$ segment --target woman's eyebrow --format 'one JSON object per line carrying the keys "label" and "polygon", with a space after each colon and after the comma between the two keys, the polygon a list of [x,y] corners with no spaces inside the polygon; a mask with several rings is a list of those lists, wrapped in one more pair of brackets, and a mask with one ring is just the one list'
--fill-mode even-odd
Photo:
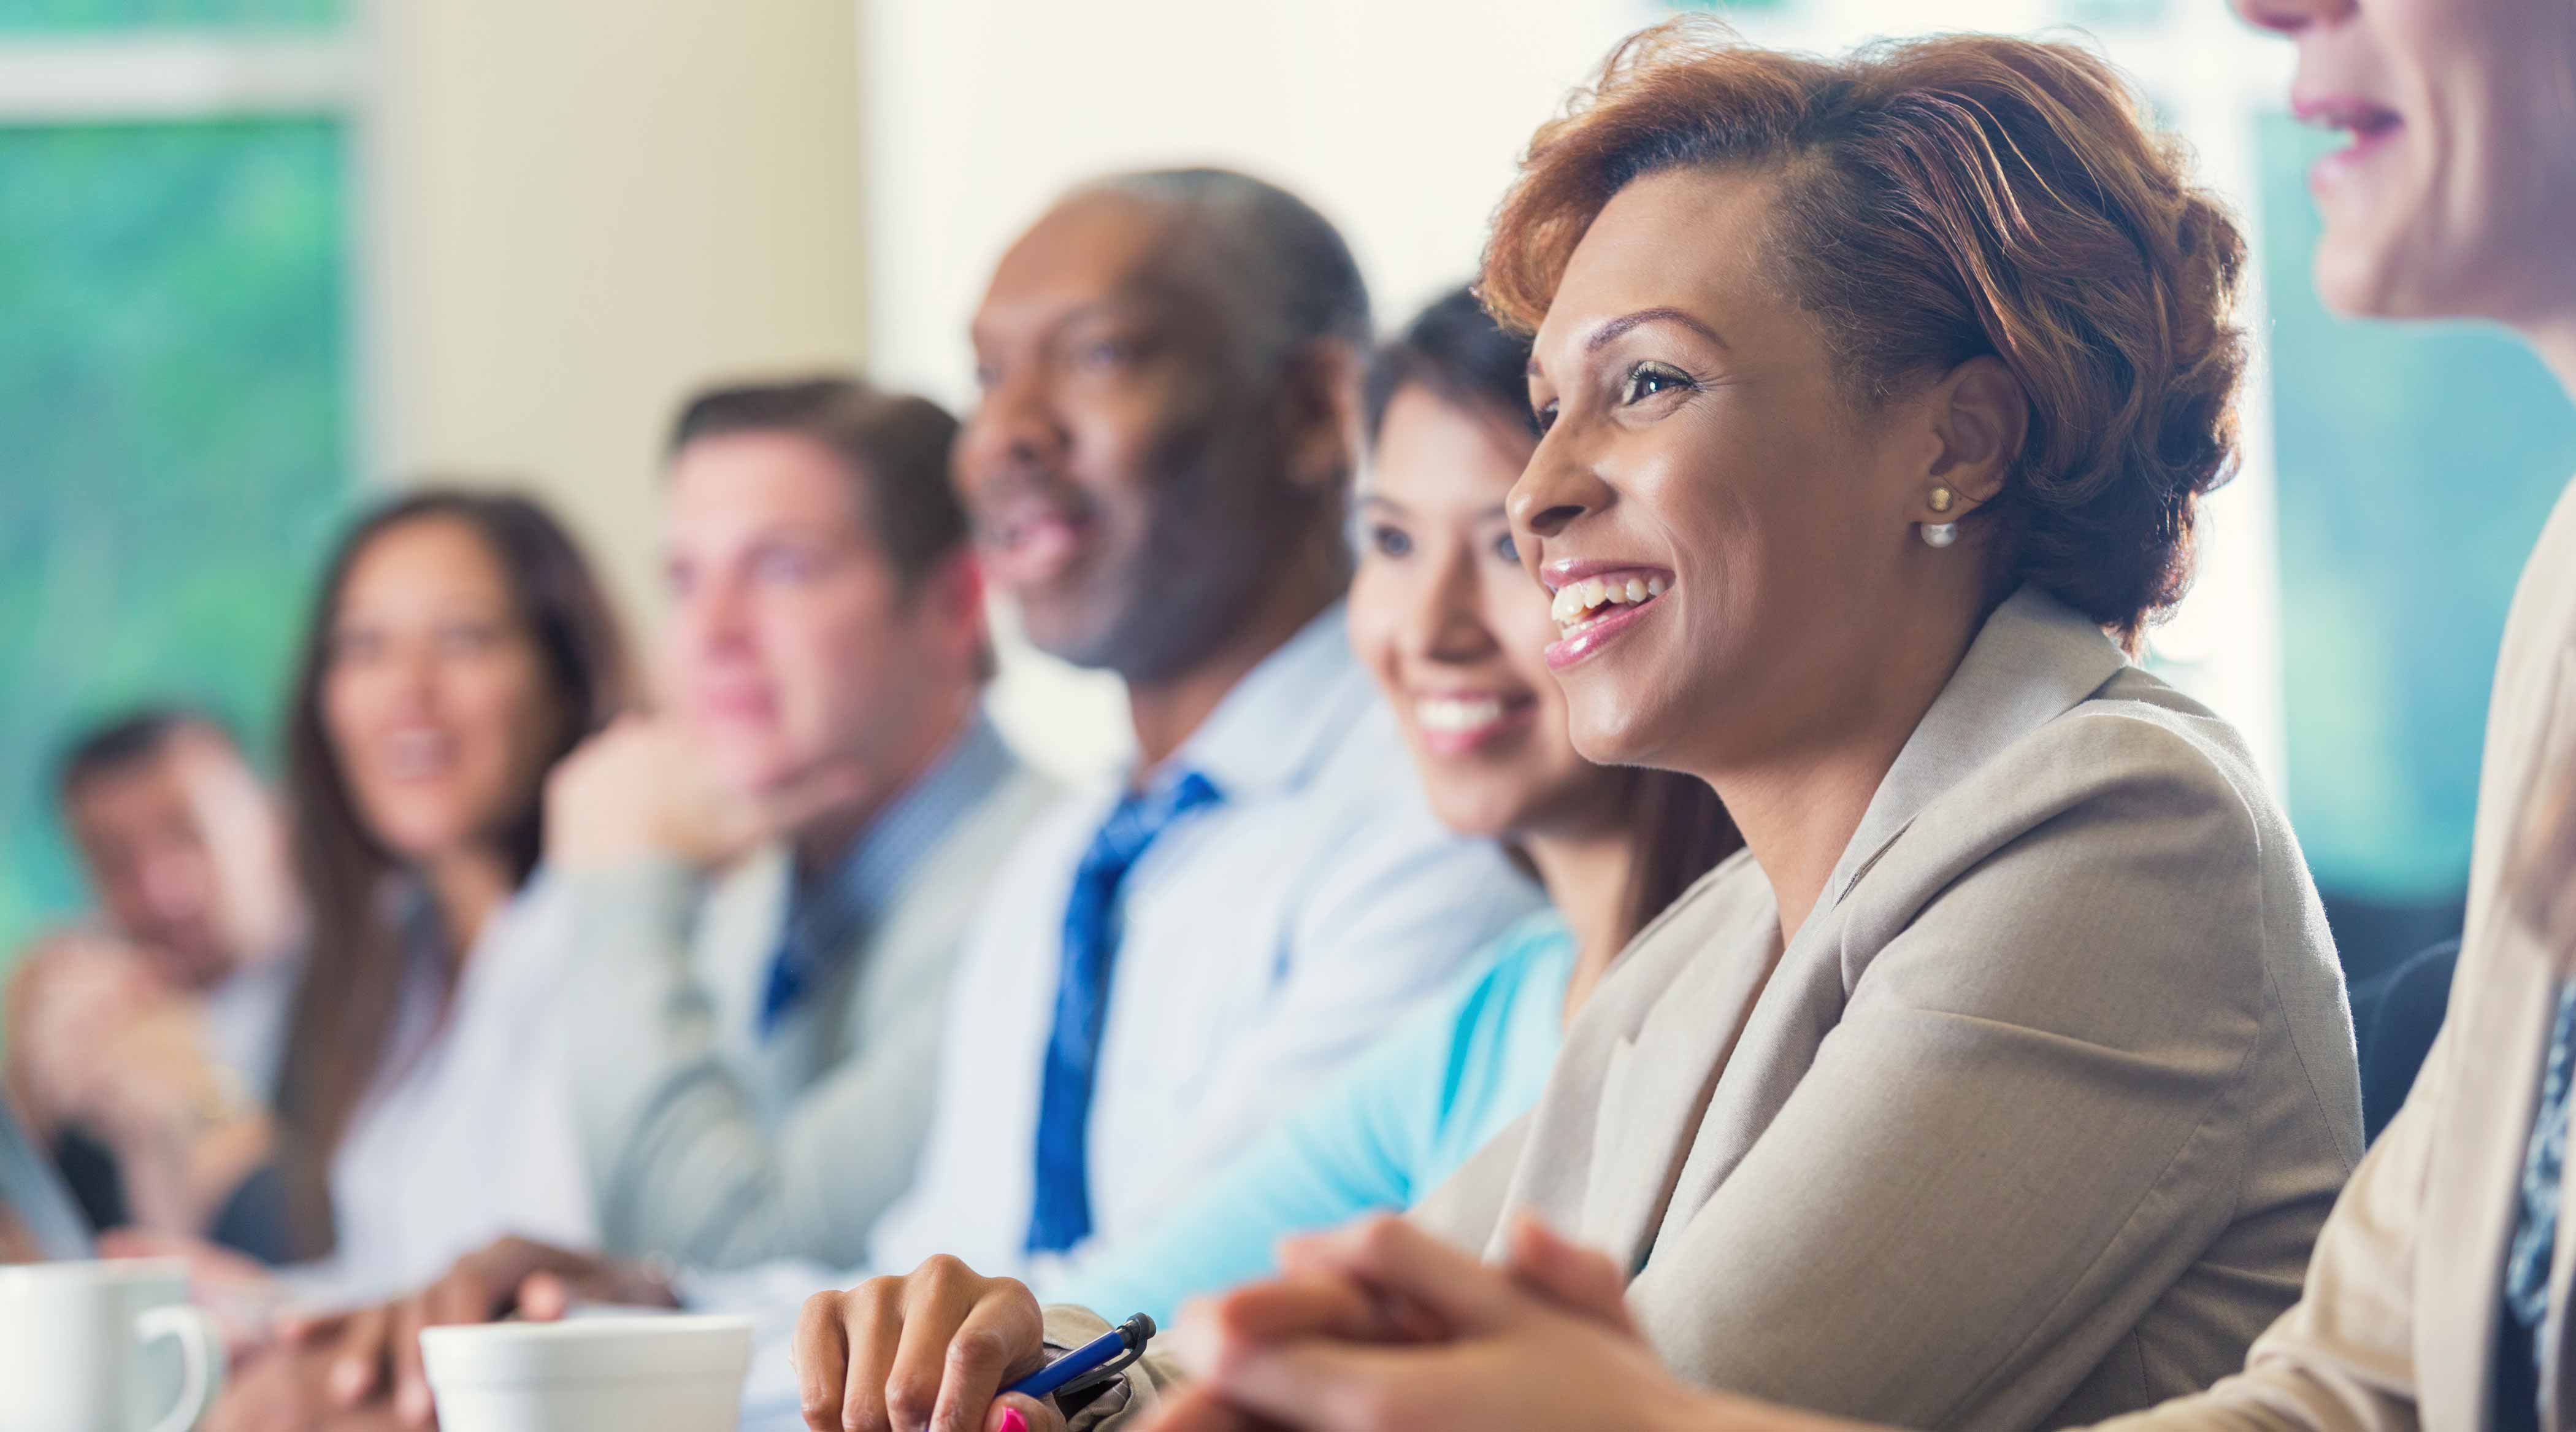
{"label": "woman's eyebrow", "polygon": [[1653,307],[1632,312],[1606,321],[1585,340],[1584,349],[1587,353],[1597,351],[1633,329],[1645,324],[1660,322],[1676,324],[1690,329],[1721,348],[1728,346],[1718,333],[1700,320],[1678,309],[1667,307]]}

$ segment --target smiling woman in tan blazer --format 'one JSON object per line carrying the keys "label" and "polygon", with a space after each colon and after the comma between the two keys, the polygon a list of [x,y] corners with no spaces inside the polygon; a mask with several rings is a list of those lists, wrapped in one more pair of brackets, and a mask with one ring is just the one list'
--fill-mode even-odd
{"label": "smiling woman in tan blazer", "polygon": [[[1517,554],[1553,595],[1561,634],[1545,651],[1585,757],[1697,775],[1736,813],[1748,845],[1638,939],[1577,1021],[1539,1107],[1415,1212],[1419,1224],[1469,1248],[1498,1247],[1510,1213],[1538,1213],[1610,1252],[1649,1339],[1691,1379],[1860,1415],[2002,1430],[2136,1409],[2219,1376],[2294,1298],[2315,1233],[2360,1151],[2358,1085],[2339,971],[2295,841],[2234,731],[2129,660],[2124,649],[2184,588],[2196,503],[2233,465],[2241,240],[2100,60],[2077,48],[1959,36],[1823,63],[1747,48],[1680,21],[1633,40],[1568,118],[1543,131],[1499,217],[1479,292],[1504,317],[1536,329],[1530,398],[1544,435],[1508,502]],[[1063,1410],[993,1390],[1104,1322],[1077,1309],[1043,1314],[1019,1285],[940,1265],[808,1307],[808,1416],[854,1413],[851,1428],[963,1426],[1008,1416],[1050,1432]],[[1123,1392],[1134,1407],[1159,1369],[1151,1361]]]}
{"label": "smiling woman in tan blazer", "polygon": [[[2404,1108],[2361,1165],[2320,1235],[2299,1302],[2259,1338],[2240,1374],[2113,1425],[2127,1432],[2203,1429],[2455,1429],[2576,1425],[2576,1203],[2558,1148],[2569,1115],[2544,1102],[2544,1077],[2576,955],[2576,486],[2571,486],[2543,533],[2516,594],[2492,694],[2463,948],[2444,1029]],[[2576,18],[2566,0],[2233,0],[2247,19],[2299,42],[2298,106],[2356,137],[2314,176],[2326,223],[2315,267],[2323,297],[2347,314],[2500,320],[2521,333],[2576,398]],[[1502,1268],[1480,1266],[1407,1227],[1380,1225],[1307,1245],[1289,1259],[1304,1285],[1246,1291],[1197,1326],[1205,1380],[1162,1426],[1170,1432],[1233,1424],[1246,1412],[1312,1431],[1527,1432],[1573,1425],[1638,1432],[1820,1432],[1825,1420],[1681,1384],[1646,1345],[1672,1352],[1651,1298],[1624,1298],[1621,1266],[1527,1223],[1509,1233]],[[1362,1307],[1391,1300],[1446,1313],[1445,1335],[1406,1352],[1355,1343],[1366,1319],[1324,1320],[1319,1285]],[[2523,1271],[2538,1299],[2507,1307],[2516,1244],[2536,1251]],[[2427,500],[2462,501],[2475,474],[2427,476]]]}

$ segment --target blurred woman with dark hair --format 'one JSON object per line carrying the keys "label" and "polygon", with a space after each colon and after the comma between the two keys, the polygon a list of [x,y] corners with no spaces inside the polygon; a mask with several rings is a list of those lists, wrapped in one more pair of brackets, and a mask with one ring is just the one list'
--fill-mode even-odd
{"label": "blurred woman with dark hair", "polygon": [[560,1090],[545,1061],[561,952],[530,879],[540,855],[542,787],[552,766],[613,716],[627,695],[627,661],[607,599],[571,539],[545,510],[518,496],[439,487],[398,498],[356,523],[327,567],[294,687],[287,766],[296,862],[312,932],[280,1077],[281,1173],[295,1247],[327,1261],[301,1274],[305,1290],[342,1296],[415,1284],[503,1231],[586,1239],[593,1214]]}

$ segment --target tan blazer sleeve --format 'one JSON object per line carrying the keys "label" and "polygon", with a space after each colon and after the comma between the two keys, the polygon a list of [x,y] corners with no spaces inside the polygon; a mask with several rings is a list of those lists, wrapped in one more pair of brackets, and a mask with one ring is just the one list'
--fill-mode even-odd
{"label": "tan blazer sleeve", "polygon": [[2300,1301],[2263,1334],[2249,1354],[2246,1371],[2202,1393],[2102,1425],[2120,1432],[2174,1432],[2205,1428],[2316,1429],[2320,1432],[2410,1432],[2419,1426],[2414,1360],[2413,1293],[2418,1221],[2430,1174],[2430,1137],[2445,1082],[2456,1075],[2451,1025],[2446,1023],[2405,1106],[2372,1146],[2320,1233]]}
{"label": "tan blazer sleeve", "polygon": [[[1847,901],[1840,969],[1850,991],[1803,1077],[1731,1171],[1681,1226],[1668,1222],[1630,1293],[1641,1324],[1673,1367],[1694,1382],[1832,1413],[1920,1427],[2034,1427],[2129,1338],[2144,1309],[2176,1283],[2235,1217],[2247,1166],[2249,1080],[2269,1001],[2264,949],[2266,881],[2263,831],[2223,774],[2172,733],[2117,717],[2066,722],[2013,768],[1925,813]],[[2237,1294],[2239,1326],[2200,1327],[2206,1364],[2225,1365],[2296,1291],[2295,1261],[2218,1281],[2282,1284],[2262,1298]],[[1736,1063],[1759,1054],[1750,1027]]]}

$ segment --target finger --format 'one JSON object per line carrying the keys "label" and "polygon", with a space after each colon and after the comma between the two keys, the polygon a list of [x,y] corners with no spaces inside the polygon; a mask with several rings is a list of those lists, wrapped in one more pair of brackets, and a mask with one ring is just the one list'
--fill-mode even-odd
{"label": "finger", "polygon": [[348,1315],[338,1312],[321,1312],[306,1310],[291,1310],[278,1314],[275,1325],[277,1336],[290,1345],[303,1345],[336,1339],[345,1329]]}
{"label": "finger", "polygon": [[[982,1293],[982,1280],[958,1260],[942,1256],[931,1259],[905,1281],[901,1334],[884,1387],[885,1406],[896,1432],[925,1432],[940,1409],[951,1346]],[[994,1388],[984,1389],[984,1400],[988,1402]]]}
{"label": "finger", "polygon": [[[887,1425],[881,1404],[882,1368],[892,1359],[894,1334],[900,1329],[893,1279],[875,1279],[845,1293],[825,1292],[810,1297],[801,1313],[794,1349],[801,1409],[808,1426],[823,1432],[883,1432]],[[861,1376],[866,1369],[879,1369],[875,1375]]]}
{"label": "finger", "polygon": [[1562,1307],[1627,1333],[1636,1332],[1625,1298],[1627,1280],[1617,1263],[1605,1255],[1564,1238],[1536,1216],[1524,1213],[1517,1218],[1509,1233],[1506,1268],[1514,1281],[1524,1288]]}
{"label": "finger", "polygon": [[898,1354],[905,1321],[904,1279],[885,1278],[863,1286],[869,1295],[845,1311],[845,1336],[849,1359],[844,1388],[839,1389],[841,1426],[851,1432],[888,1432],[897,1425],[887,1399],[887,1389]]}
{"label": "finger", "polygon": [[[433,1401],[425,1372],[420,1335],[423,1328],[434,1321],[450,1323],[462,1320],[451,1317],[434,1320],[427,1295],[399,1302],[389,1320],[388,1347],[395,1417],[405,1426],[426,1429],[434,1420]],[[452,1291],[447,1300],[451,1307],[460,1301]],[[447,1286],[444,1282],[431,1292]]]}
{"label": "finger", "polygon": [[845,1295],[835,1292],[821,1292],[809,1297],[801,1310],[791,1345],[791,1362],[799,1382],[800,1411],[808,1428],[821,1432],[837,1432],[841,1405],[840,1386],[848,1361],[842,1306]]}
{"label": "finger", "polygon": [[560,1320],[569,1312],[575,1296],[571,1285],[560,1275],[550,1272],[540,1272],[529,1276],[520,1286],[515,1307],[523,1318],[533,1321],[548,1322]]}
{"label": "finger", "polygon": [[1258,1425],[1250,1415],[1224,1400],[1214,1388],[1203,1384],[1191,1384],[1163,1397],[1152,1415],[1138,1432],[1255,1432]]}
{"label": "finger", "polygon": [[1312,1432],[1436,1432],[1453,1425],[1470,1425],[1445,1390],[1444,1351],[1414,1347],[1399,1348],[1311,1339],[1275,1345],[1233,1362],[1210,1385],[1241,1412]]}
{"label": "finger", "polygon": [[381,1384],[389,1311],[380,1305],[355,1311],[343,1321],[327,1378],[332,1399],[343,1407],[354,1407],[375,1393]]}
{"label": "finger", "polygon": [[1065,1432],[1066,1420],[1050,1401],[1012,1394],[999,1397],[992,1402],[988,1415],[979,1423],[969,1425],[982,1428],[982,1432]]}
{"label": "finger", "polygon": [[1336,1230],[1289,1240],[1281,1245],[1281,1267],[1341,1273],[1379,1292],[1396,1294],[1426,1307],[1458,1334],[1497,1331],[1525,1315],[1530,1301],[1514,1287],[1508,1276],[1396,1215],[1377,1215]]}
{"label": "finger", "polygon": [[1231,1360],[1282,1341],[1310,1336],[1376,1342],[1396,1335],[1371,1297],[1353,1282],[1341,1276],[1309,1273],[1284,1277],[1187,1303],[1167,1343],[1172,1356],[1195,1376],[1207,1377]]}
{"label": "finger", "polygon": [[1042,1316],[1034,1297],[1016,1282],[990,1283],[949,1341],[942,1386],[931,1425],[940,1432],[974,1432],[981,1427],[1007,1378],[1015,1371],[1033,1371],[1045,1361]]}
{"label": "finger", "polygon": [[1411,1298],[1363,1283],[1329,1260],[1300,1253],[1295,1240],[1286,1240],[1279,1246],[1284,1275],[1266,1284],[1250,1285],[1242,1307],[1224,1309],[1231,1315],[1241,1316],[1245,1332],[1268,1340],[1309,1333],[1368,1341],[1426,1341],[1446,1339],[1453,1332],[1448,1321]]}

